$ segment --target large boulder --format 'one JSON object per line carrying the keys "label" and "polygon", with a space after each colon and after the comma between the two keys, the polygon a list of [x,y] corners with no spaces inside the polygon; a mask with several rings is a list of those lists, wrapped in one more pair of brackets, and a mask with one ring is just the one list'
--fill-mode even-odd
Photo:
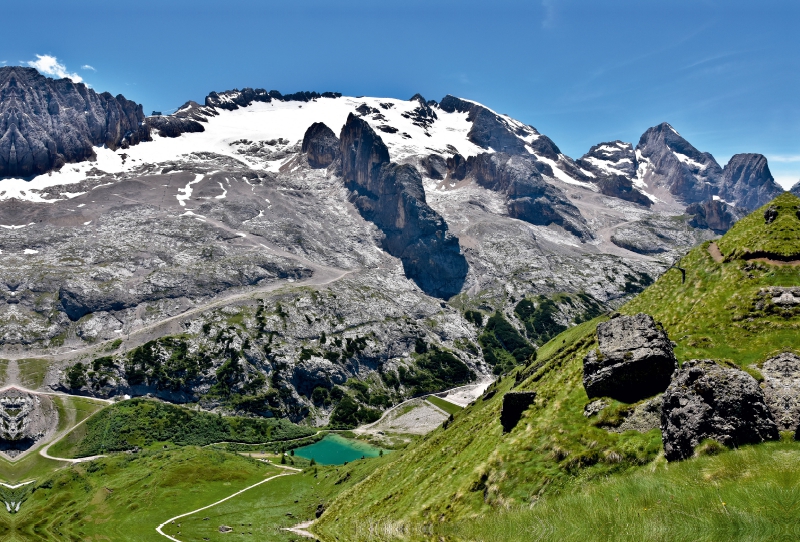
{"label": "large boulder", "polygon": [[712,439],[726,446],[739,446],[778,438],[778,428],[766,403],[764,393],[755,379],[747,373],[733,366],[721,365],[711,359],[686,361],[664,394],[662,403],[661,426],[666,459],[670,461],[681,460],[692,456],[696,446],[706,439]]}
{"label": "large boulder", "polygon": [[619,316],[597,326],[598,348],[589,352],[584,361],[583,385],[589,397],[609,397],[625,402],[634,402],[654,395],[663,391],[668,387],[672,373],[677,369],[677,362],[668,336],[660,324],[656,324],[651,316],[640,313],[633,316]]}
{"label": "large boulder", "polygon": [[792,353],[783,353],[764,362],[761,368],[761,372],[764,377],[764,391],[766,402],[778,426],[779,430],[783,431],[787,430],[796,431],[800,425],[800,357]]}
{"label": "large boulder", "polygon": [[301,149],[302,153],[307,153],[308,164],[313,168],[327,168],[339,155],[339,140],[334,133],[328,126],[321,122],[314,122],[307,130],[304,136]]}

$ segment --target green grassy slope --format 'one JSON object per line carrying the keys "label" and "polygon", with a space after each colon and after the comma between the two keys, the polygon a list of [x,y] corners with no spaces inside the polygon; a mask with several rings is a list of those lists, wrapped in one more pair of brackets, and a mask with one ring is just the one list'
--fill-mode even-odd
{"label": "green grassy slope", "polygon": [[[598,319],[570,329],[544,346],[537,361],[519,368],[519,383],[513,373],[488,390],[496,392],[491,398],[479,400],[459,413],[446,429],[438,429],[407,449],[393,454],[394,460],[381,467],[355,488],[342,494],[314,527],[315,531],[326,537],[346,537],[366,522],[387,518],[411,523],[440,521],[477,516],[495,509],[527,505],[543,492],[568,486],[572,481],[598,478],[651,462],[661,451],[660,432],[616,434],[597,427],[582,414],[588,399],[581,384],[583,355],[595,345],[593,333]],[[535,390],[539,396],[515,429],[504,435],[499,420],[503,394],[513,388],[517,390]]]}
{"label": "green grassy slope", "polygon": [[495,542],[529,540],[632,541],[644,541],[795,540],[797,536],[797,514],[800,509],[800,444],[789,442],[746,447],[719,455],[670,464],[660,461],[650,467],[609,479],[584,484],[578,490],[543,498],[532,507],[441,527],[437,530],[449,540],[491,541]]}
{"label": "green grassy slope", "polygon": [[750,251],[775,250],[785,254],[800,253],[800,236],[784,242],[784,231],[800,231],[800,222],[794,210],[800,205],[800,200],[789,193],[778,197],[779,216],[771,225],[764,224],[763,207],[738,223],[717,242],[727,260],[717,264],[708,251],[708,242],[693,250],[678,264],[686,270],[686,280],[683,284],[679,270],[670,270],[646,290],[619,311],[626,314],[646,312],[662,323],[673,341],[677,342],[676,355],[680,361],[696,358],[728,359],[743,367],[763,361],[773,354],[785,350],[800,350],[800,307],[787,309],[774,304],[769,296],[758,296],[760,291],[771,286],[800,286],[800,267],[780,265],[729,257],[730,253],[749,255]]}
{"label": "green grassy slope", "polygon": [[[340,496],[313,529],[325,537],[346,536],[367,522],[382,519],[410,523],[439,523],[481,517],[487,512],[524,507],[544,497],[567,493],[589,482],[628,471],[648,472],[661,462],[661,435],[657,429],[644,434],[632,431],[617,435],[595,425],[599,421],[610,421],[629,405],[614,402],[599,417],[587,418],[582,415],[588,399],[581,384],[583,355],[596,345],[594,333],[598,318],[564,332],[538,350],[538,360],[513,371],[497,385],[494,397],[479,401],[455,416],[455,421],[446,429],[439,429],[399,454],[356,487]],[[800,238],[790,239],[788,232],[800,231],[799,198],[783,195],[774,202],[780,215],[772,224],[765,224],[763,208],[744,219],[718,242],[727,259],[717,264],[709,253],[707,243],[692,250],[679,264],[687,271],[685,284],[679,270],[670,270],[621,310],[625,315],[644,311],[663,323],[672,340],[677,342],[676,353],[680,361],[699,357],[729,359],[758,376],[757,370],[748,366],[783,350],[800,350],[800,307],[786,309],[773,303],[770,296],[757,295],[766,287],[800,285],[800,268],[741,259],[748,256],[768,254],[793,255]],[[537,399],[514,430],[504,435],[499,425],[502,394],[512,389],[537,391]],[[797,452],[796,444],[785,444],[790,448]]]}
{"label": "green grassy slope", "polygon": [[[755,211],[735,224],[718,242],[718,246],[727,260],[745,257],[749,255],[771,255],[780,259],[800,259],[800,223],[797,213],[800,208],[800,198],[787,192],[776,198],[770,203]],[[777,216],[772,223],[767,224],[763,213],[770,207],[774,207],[777,211]]]}

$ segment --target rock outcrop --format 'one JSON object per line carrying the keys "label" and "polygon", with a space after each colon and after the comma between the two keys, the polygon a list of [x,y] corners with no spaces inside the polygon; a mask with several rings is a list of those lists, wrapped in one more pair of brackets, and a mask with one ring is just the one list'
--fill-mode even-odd
{"label": "rock outcrop", "polygon": [[68,79],[53,80],[42,75],[34,68],[12,67],[0,67],[0,177],[26,177],[41,174],[62,167],[65,163],[84,161],[95,157],[94,146],[105,145],[111,149],[124,148],[150,139],[149,129],[146,125],[142,106],[126,99],[121,94],[115,97],[106,92],[99,94],[82,83],[74,83]]}
{"label": "rock outcrop", "polygon": [[761,372],[764,377],[764,391],[766,403],[774,418],[779,430],[796,432],[800,427],[800,357],[792,353],[783,353],[764,362],[761,368]]}
{"label": "rock outcrop", "polygon": [[636,149],[640,164],[645,161],[645,180],[651,189],[660,188],[664,189],[677,199],[687,204],[707,200],[716,194],[719,181],[722,176],[722,168],[709,153],[700,152],[687,141],[667,122],[647,130],[641,137]]}
{"label": "rock outcrop", "polygon": [[598,397],[610,397],[621,401],[630,403],[652,396],[665,390],[670,382],[670,378],[678,365],[667,333],[647,314],[640,313],[633,316],[619,316],[597,325],[598,348],[589,352],[584,361],[583,384],[589,398]]}
{"label": "rock outcrop", "polygon": [[[455,112],[468,113],[467,121],[471,122],[472,126],[467,136],[470,141],[484,149],[491,149],[509,154],[529,154],[521,137],[528,135],[539,135],[536,130],[528,126],[512,126],[500,116],[483,106],[477,103],[447,95],[442,100],[438,106],[443,110],[450,113]],[[559,152],[554,143],[555,151]]]}
{"label": "rock outcrop", "polygon": [[773,199],[784,191],[775,181],[769,169],[766,157],[760,154],[736,154],[729,161],[724,168],[718,195],[724,200],[731,202],[750,211],[755,210]]}
{"label": "rock outcrop", "polygon": [[43,395],[29,393],[12,388],[0,392],[0,451],[9,457],[14,458],[23,453],[46,436],[53,433],[56,429],[58,422],[58,411],[50,398]]}
{"label": "rock outcrop", "polygon": [[503,397],[503,402],[500,421],[503,428],[504,433],[510,432],[518,423],[524,411],[528,409],[535,399],[537,393],[529,391],[523,392],[507,392]]}
{"label": "rock outcrop", "polygon": [[706,439],[712,439],[726,446],[737,446],[778,439],[778,428],[766,403],[764,393],[751,375],[733,366],[724,366],[712,360],[691,360],[684,363],[663,396],[661,426],[666,459],[670,461],[681,460],[692,456],[696,446]]}
{"label": "rock outcrop", "polygon": [[633,181],[636,177],[638,165],[635,153],[631,144],[617,140],[612,142],[606,142],[595,145],[581,158],[576,161],[577,165],[591,174],[590,180],[597,185],[601,193],[636,203],[648,207],[652,205],[652,200],[640,191],[634,187]]}
{"label": "rock outcrop", "polygon": [[599,177],[611,175],[623,176],[632,179],[636,177],[638,164],[633,146],[629,143],[616,140],[612,142],[605,142],[592,146],[588,152],[577,161],[578,165]]}
{"label": "rock outcrop", "polygon": [[191,118],[172,116],[162,116],[151,116],[146,119],[146,123],[149,128],[153,130],[157,130],[159,136],[172,138],[177,137],[184,133],[191,133],[204,132],[205,128],[198,121]]}
{"label": "rock outcrop", "polygon": [[467,160],[467,173],[480,185],[491,190],[504,193],[509,197],[506,204],[510,216],[533,224],[546,226],[552,224],[560,226],[583,240],[592,239],[592,233],[581,213],[566,197],[561,191],[544,180],[542,174],[553,176],[552,167],[529,156],[514,156],[503,153],[482,153]]}
{"label": "rock outcrop", "polygon": [[431,154],[421,159],[420,164],[426,175],[432,179],[439,180],[444,179],[448,172],[447,163],[443,157],[437,154]]}
{"label": "rock outcrop", "polygon": [[346,185],[352,192],[352,201],[364,218],[376,224],[385,235],[382,244],[385,250],[402,261],[406,276],[414,281],[427,294],[442,298],[449,298],[461,290],[468,271],[468,264],[460,249],[458,239],[449,232],[446,222],[427,204],[421,176],[412,165],[399,165],[390,161],[387,147],[366,121],[350,113],[340,135],[340,151],[342,158],[342,175]]}
{"label": "rock outcrop", "polygon": [[302,142],[301,152],[306,153],[309,165],[313,168],[319,169],[328,167],[339,155],[339,140],[334,133],[328,126],[321,122],[315,122],[307,129]]}
{"label": "rock outcrop", "polygon": [[688,222],[691,227],[709,229],[719,234],[724,233],[733,226],[733,224],[747,214],[747,210],[732,206],[722,201],[710,199],[701,203],[694,203],[687,206],[685,213],[691,217]]}

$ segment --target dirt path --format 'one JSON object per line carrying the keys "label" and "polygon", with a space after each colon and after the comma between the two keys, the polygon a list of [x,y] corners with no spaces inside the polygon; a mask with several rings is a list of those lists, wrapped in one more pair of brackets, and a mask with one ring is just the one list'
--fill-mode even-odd
{"label": "dirt path", "polygon": [[724,257],[721,252],[719,248],[715,242],[711,242],[708,247],[708,252],[712,258],[716,263],[723,263]]}
{"label": "dirt path", "polygon": [[[44,447],[39,450],[39,454],[46,459],[74,464],[91,461],[100,458],[105,457],[105,455],[98,455],[80,458],[62,458],[49,455],[49,449],[63,438],[69,433],[77,428],[86,422],[103,409],[101,408],[73,426],[67,428],[63,431],[55,436],[53,440]],[[107,403],[111,403],[114,401],[99,400]],[[51,395],[65,395],[63,394],[54,394]]]}
{"label": "dirt path", "polygon": [[182,541],[163,532],[163,528],[168,524],[178,519],[189,516],[208,509],[231,499],[249,490],[279,477],[292,475],[303,471],[292,467],[273,465],[273,466],[294,472],[287,472],[275,475],[260,481],[241,490],[231,495],[211,504],[183,514],[170,518],[158,526],[156,530],[159,534],[174,542],[182,542]]}

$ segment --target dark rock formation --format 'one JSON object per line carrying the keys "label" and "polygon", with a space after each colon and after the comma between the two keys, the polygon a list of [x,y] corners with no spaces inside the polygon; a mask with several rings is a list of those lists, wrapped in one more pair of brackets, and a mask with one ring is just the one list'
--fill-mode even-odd
{"label": "dark rock formation", "polygon": [[241,90],[235,89],[222,92],[211,92],[205,99],[205,106],[210,107],[227,110],[235,110],[241,107],[246,107],[255,102],[261,102],[268,103],[273,100],[284,101],[301,101],[306,102],[323,97],[330,98],[336,98],[341,97],[341,93],[329,92],[318,93],[316,92],[302,91],[285,95],[275,90],[267,91],[264,89],[253,89],[248,87]]}
{"label": "dark rock formation", "polygon": [[593,174],[587,179],[596,184],[602,194],[626,200],[648,207],[652,205],[652,200],[634,187],[633,181],[636,177],[638,164],[635,153],[631,144],[616,140],[612,142],[606,142],[595,145],[580,159],[576,161],[577,166]]}
{"label": "dark rock formation", "polygon": [[301,149],[303,153],[307,153],[308,164],[313,168],[327,168],[339,155],[339,140],[331,129],[325,123],[317,122],[311,125],[307,130],[304,136]]}
{"label": "dark rock formation", "polygon": [[601,177],[596,180],[596,184],[602,194],[615,197],[647,207],[652,206],[652,200],[634,187],[631,179],[620,175],[608,175],[610,176]]}
{"label": "dark rock formation", "polygon": [[726,446],[739,446],[778,438],[778,428],[766,403],[764,393],[754,378],[745,372],[732,366],[723,366],[712,360],[691,360],[684,363],[663,396],[661,424],[666,459],[670,461],[685,459],[692,456],[695,447],[706,439],[712,439]]}
{"label": "dark rock formation", "polygon": [[617,140],[610,142],[605,142],[592,146],[588,152],[577,161],[578,165],[599,177],[604,177],[610,175],[620,175],[632,179],[636,177],[638,165],[635,153],[631,144]]}
{"label": "dark rock formation", "polygon": [[598,349],[590,351],[584,360],[583,384],[589,398],[598,397],[609,397],[625,402],[634,402],[652,396],[665,390],[669,384],[671,375],[678,367],[667,332],[647,314],[640,313],[633,316],[619,316],[597,326]]}
{"label": "dark rock formation", "polygon": [[748,214],[747,210],[734,207],[720,200],[708,200],[701,203],[693,203],[686,207],[686,214],[690,216],[689,225],[696,228],[705,228],[710,229],[716,233],[720,234],[724,233],[733,226],[734,223]]}
{"label": "dark rock formation", "polygon": [[724,168],[718,195],[724,200],[751,211],[760,207],[776,197],[784,191],[775,181],[769,169],[766,157],[760,154],[738,154],[733,156]]}
{"label": "dark rock formation", "polygon": [[422,158],[420,163],[427,176],[433,179],[438,180],[444,179],[448,172],[447,164],[444,158],[437,154],[432,154]]}
{"label": "dark rock formation", "polygon": [[34,68],[0,67],[0,177],[18,176],[25,177],[41,174],[59,168],[65,163],[83,161],[95,157],[93,146],[105,145],[111,149],[124,148],[150,139],[149,130],[145,124],[142,106],[126,99],[121,94],[115,97],[108,93],[99,94],[82,83],[74,83],[68,79],[53,80],[42,75]]}
{"label": "dark rock formation", "polygon": [[779,430],[784,431],[790,430],[794,432],[800,428],[800,357],[792,353],[783,353],[764,362],[760,370],[764,378],[764,391],[766,403],[772,414]]}
{"label": "dark rock formation", "polygon": [[566,197],[559,189],[544,181],[542,174],[553,176],[552,167],[529,156],[513,156],[503,153],[483,153],[468,159],[467,168],[468,174],[480,185],[488,189],[504,193],[508,195],[507,208],[510,216],[537,225],[557,224],[585,241],[592,238],[591,230],[577,208]]}
{"label": "dark rock formation", "polygon": [[700,152],[681,136],[666,122],[648,130],[641,137],[636,149],[647,162],[650,188],[660,187],[665,189],[677,199],[688,204],[709,199],[716,194],[723,170],[710,154]]}
{"label": "dark rock formation", "polygon": [[447,158],[446,165],[449,178],[453,180],[463,180],[467,174],[467,160],[460,154],[457,153],[452,156]]}
{"label": "dark rock formation", "polygon": [[[467,136],[470,141],[483,148],[511,154],[529,154],[521,137],[532,134],[538,135],[537,131],[531,127],[513,127],[498,115],[482,105],[448,95],[439,104],[440,109],[450,113],[455,112],[468,112],[467,120],[473,123]],[[553,151],[546,142],[551,143],[557,154],[559,149],[547,138],[541,145]]]}
{"label": "dark rock formation", "polygon": [[184,133],[204,132],[205,130],[202,124],[191,118],[173,116],[154,116],[146,118],[146,123],[149,128],[158,131],[159,136],[164,137],[177,137]]}
{"label": "dark rock formation", "polygon": [[776,206],[770,205],[764,212],[764,219],[766,224],[771,224],[776,219],[778,215],[778,211]]}
{"label": "dark rock formation", "polygon": [[510,432],[516,426],[525,410],[527,410],[535,399],[537,393],[528,391],[529,392],[507,392],[503,397],[503,402],[500,420],[504,433]]}
{"label": "dark rock formation", "polygon": [[413,124],[427,130],[435,121],[438,118],[435,111],[431,106],[435,104],[435,101],[428,102],[419,94],[415,94],[409,101],[416,101],[420,104],[413,111],[402,113],[402,116],[412,121]]}
{"label": "dark rock formation", "polygon": [[340,150],[342,158],[342,176],[352,195],[353,202],[363,217],[377,225],[385,235],[382,243],[385,250],[402,261],[406,276],[412,279],[424,292],[435,297],[448,298],[461,291],[469,266],[460,249],[458,239],[450,233],[445,222],[426,202],[421,176],[413,166],[390,163],[388,148],[367,123],[351,113],[340,135]]}

